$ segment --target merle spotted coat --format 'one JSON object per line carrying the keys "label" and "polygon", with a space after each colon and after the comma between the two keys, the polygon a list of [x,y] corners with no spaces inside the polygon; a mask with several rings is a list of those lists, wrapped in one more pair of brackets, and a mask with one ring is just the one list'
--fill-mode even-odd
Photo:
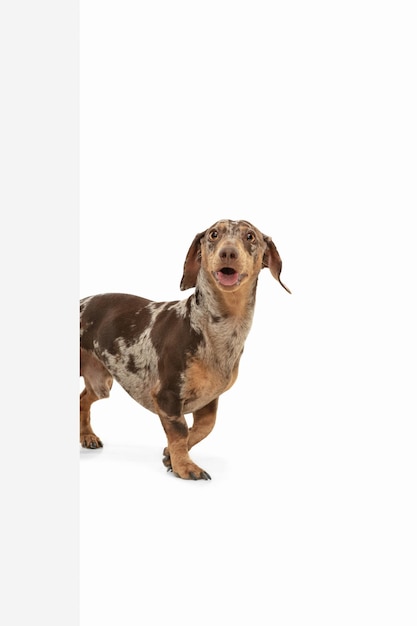
{"label": "merle spotted coat", "polygon": [[[186,300],[167,302],[156,302],[134,295],[111,293],[87,297],[81,300],[81,372],[86,386],[80,397],[80,445],[89,448],[101,448],[102,442],[91,429],[90,408],[93,402],[109,396],[113,378],[141,405],[159,416],[167,438],[163,461],[166,467],[183,479],[210,479],[209,474],[193,462],[188,451],[210,433],[215,423],[219,396],[232,386],[237,379],[239,362],[253,317],[258,276],[261,268],[268,267],[273,277],[288,291],[280,279],[282,261],[272,240],[247,221],[221,220],[195,237],[187,254],[180,289],[196,288]],[[190,429],[183,415],[193,413],[193,424]]]}

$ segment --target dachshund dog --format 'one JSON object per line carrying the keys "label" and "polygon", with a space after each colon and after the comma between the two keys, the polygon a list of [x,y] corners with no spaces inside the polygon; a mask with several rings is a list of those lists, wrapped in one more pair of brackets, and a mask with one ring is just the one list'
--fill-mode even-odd
{"label": "dachshund dog", "polygon": [[[210,479],[209,474],[193,462],[188,451],[209,434],[215,425],[219,396],[231,387],[237,379],[239,362],[253,318],[259,271],[267,266],[275,279],[290,293],[289,289],[280,281],[282,262],[273,240],[247,221],[222,220],[195,236],[186,256],[180,290],[196,287],[194,291],[185,301],[157,302],[132,295],[112,293],[91,296],[81,299],[81,371],[86,386],[80,397],[80,442],[84,448],[99,448],[103,445],[92,429],[90,423],[90,408],[93,402],[109,396],[113,378],[142,406],[159,416],[167,438],[167,445],[163,453],[163,464],[177,476],[184,479]],[[189,429],[184,414],[193,413],[193,425]]]}

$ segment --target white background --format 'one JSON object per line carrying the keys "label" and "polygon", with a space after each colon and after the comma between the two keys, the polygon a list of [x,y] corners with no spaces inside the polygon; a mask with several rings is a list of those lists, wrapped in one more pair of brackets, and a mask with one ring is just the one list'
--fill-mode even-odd
{"label": "white background", "polygon": [[[415,24],[411,2],[141,2],[80,0],[79,38],[74,12],[50,1],[18,8],[12,26],[2,19],[7,50],[5,123],[11,141],[2,169],[9,197],[2,251],[6,280],[3,310],[15,325],[14,333],[3,322],[4,340],[11,342],[9,356],[3,357],[5,389],[11,394],[4,423],[11,431],[2,442],[6,557],[4,623],[74,624],[78,610],[77,589],[80,576],[80,626],[150,624],[229,624],[243,621],[277,625],[416,625],[415,300],[416,117]],[[220,218],[247,219],[273,238],[283,259],[282,279],[294,293],[289,296],[265,269],[260,276],[255,317],[235,386],[220,399],[218,421],[213,433],[193,450],[193,458],[212,475],[212,481],[182,481],[167,473],[160,460],[165,436],[157,418],[138,406],[115,384],[110,399],[93,405],[93,426],[106,445],[101,451],[79,451],[77,439],[76,313],[78,297],[105,291],[125,291],[159,300],[184,298],[179,286],[185,254],[195,234]],[[79,191],[79,229],[74,229],[78,204]]]}
{"label": "white background", "polygon": [[415,237],[407,221],[416,204],[410,193],[415,183],[415,75],[410,60],[416,32],[405,3],[209,2],[103,2],[84,0],[81,4],[81,206],[80,295],[120,290],[159,300],[184,298],[179,288],[185,254],[195,234],[221,218],[248,219],[274,239],[283,259],[282,278],[294,293],[289,297],[264,269],[260,277],[256,313],[236,385],[220,400],[218,423],[211,436],[192,451],[193,458],[213,476],[210,483],[183,482],[166,473],[160,459],[165,437],[158,419],[137,405],[116,384],[110,400],[93,406],[93,425],[106,446],[99,452],[81,451],[81,624],[231,624],[244,620],[261,624],[415,624],[416,545],[415,536],[415,440],[410,431],[415,419],[415,280],[410,275]]}
{"label": "white background", "polygon": [[166,473],[160,461],[165,438],[158,419],[138,406],[116,384],[110,400],[93,406],[93,425],[106,446],[99,452],[81,451],[81,624],[229,624],[243,621],[262,624],[415,624],[416,545],[415,538],[415,441],[409,431],[415,419],[414,277],[409,277],[415,239],[407,221],[416,204],[410,193],[415,181],[415,74],[410,61],[416,32],[405,3],[255,2],[103,2],[84,0],[81,4],[81,296],[107,291],[123,291],[159,300],[184,298],[179,288],[185,254],[195,234],[221,218],[248,219],[274,239],[283,259],[282,278],[294,293],[289,297],[264,269],[260,277],[256,312],[237,383],[220,401],[217,425],[211,436],[192,451],[193,458],[213,476],[210,483],[183,482]]}

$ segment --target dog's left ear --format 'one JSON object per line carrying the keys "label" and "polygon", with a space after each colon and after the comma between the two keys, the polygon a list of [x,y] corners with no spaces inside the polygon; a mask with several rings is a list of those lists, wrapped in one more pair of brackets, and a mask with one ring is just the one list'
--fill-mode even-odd
{"label": "dog's left ear", "polygon": [[262,267],[268,267],[270,271],[273,276],[282,286],[287,292],[291,294],[291,292],[281,280],[280,275],[282,267],[282,261],[277,249],[274,243],[270,237],[264,235],[264,239],[267,245],[267,247],[264,253]]}
{"label": "dog's left ear", "polygon": [[201,240],[206,231],[204,231],[196,235],[187,253],[184,265],[184,271],[180,286],[180,290],[186,290],[196,285],[197,276],[201,266]]}

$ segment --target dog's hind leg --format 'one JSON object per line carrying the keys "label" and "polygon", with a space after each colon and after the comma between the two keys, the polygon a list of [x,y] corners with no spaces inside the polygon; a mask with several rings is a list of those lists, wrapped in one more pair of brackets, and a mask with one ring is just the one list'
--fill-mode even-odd
{"label": "dog's hind leg", "polygon": [[81,361],[80,375],[84,377],[85,388],[80,395],[80,442],[83,447],[95,449],[103,446],[102,442],[95,434],[92,429],[90,421],[90,408],[92,403],[100,399],[108,397],[112,386],[113,379],[111,375],[108,371],[93,354],[87,352],[81,348]]}

